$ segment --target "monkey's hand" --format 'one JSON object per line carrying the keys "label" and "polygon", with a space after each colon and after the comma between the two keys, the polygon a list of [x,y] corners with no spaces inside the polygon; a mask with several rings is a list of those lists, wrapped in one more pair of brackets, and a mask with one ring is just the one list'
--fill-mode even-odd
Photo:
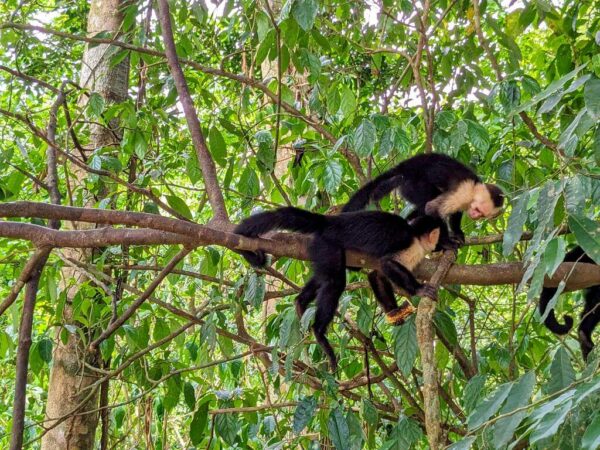
{"label": "monkey's hand", "polygon": [[440,243],[439,246],[442,250],[458,250],[465,243],[465,239],[464,234],[454,234],[450,236],[444,241]]}
{"label": "monkey's hand", "polygon": [[398,308],[393,310],[386,313],[386,322],[391,325],[395,326],[399,326],[403,324],[408,317],[414,313],[416,309],[408,301],[404,301],[402,305]]}
{"label": "monkey's hand", "polygon": [[437,301],[438,299],[437,293],[437,289],[433,287],[433,286],[429,284],[425,284],[424,286],[419,289],[416,293],[417,296],[422,297],[427,297],[433,300],[433,301]]}

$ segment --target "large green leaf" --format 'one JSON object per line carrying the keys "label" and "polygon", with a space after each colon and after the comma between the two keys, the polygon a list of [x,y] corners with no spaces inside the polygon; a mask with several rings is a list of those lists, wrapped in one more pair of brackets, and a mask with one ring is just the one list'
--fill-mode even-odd
{"label": "large green leaf", "polygon": [[240,424],[236,414],[230,413],[224,414],[219,414],[214,417],[215,425],[215,429],[218,435],[230,446],[234,446],[236,439],[240,430]]}
{"label": "large green leaf", "polygon": [[313,27],[314,23],[317,13],[318,5],[317,0],[295,0],[292,9],[292,15],[298,24],[303,30],[308,31]]}
{"label": "large green leaf", "polygon": [[334,446],[338,450],[347,450],[349,447],[349,439],[350,435],[348,425],[340,407],[336,407],[331,411],[328,422],[328,434]]}
{"label": "large green leaf", "polygon": [[529,190],[519,196],[512,206],[512,210],[508,222],[503,238],[503,254],[505,257],[511,254],[517,242],[518,243],[523,232],[523,227],[527,219],[527,207],[529,199]]}
{"label": "large green leaf", "polygon": [[486,129],[482,126],[474,121],[465,119],[468,127],[468,133],[469,139],[472,145],[483,154],[488,150],[490,144],[490,140],[489,135]]}
{"label": "large green leaf", "polygon": [[207,432],[209,404],[209,402],[203,402],[199,407],[194,414],[191,422],[190,423],[190,427],[189,434],[191,441],[194,445],[199,445]]}
{"label": "large green leaf", "polygon": [[502,418],[496,422],[493,428],[494,438],[493,444],[496,449],[504,448],[505,445],[509,443],[519,423],[528,415],[528,411],[513,412],[517,409],[527,405],[532,394],[535,383],[535,372],[528,372],[515,383],[512,387],[504,405],[499,413],[500,415],[512,413],[506,417]]}
{"label": "large green leaf", "polygon": [[564,422],[567,416],[571,411],[571,401],[568,401],[544,416],[543,417],[533,430],[530,436],[530,444],[533,444],[543,439],[550,437],[556,433],[558,429]]}
{"label": "large green leaf", "polygon": [[244,302],[249,304],[256,308],[260,307],[264,299],[266,289],[264,276],[259,276],[255,271],[251,271],[249,275],[244,294]]}
{"label": "large green leaf", "polygon": [[317,400],[312,396],[308,397],[304,397],[298,404],[294,413],[293,420],[293,430],[295,434],[299,434],[308,424],[312,418],[317,407]]}
{"label": "large green leaf", "polygon": [[402,373],[406,376],[410,374],[415,362],[418,350],[416,334],[415,316],[413,314],[402,326],[394,327],[393,333],[394,339],[394,352],[397,364]]}
{"label": "large green leaf", "polygon": [[475,429],[484,423],[497,412],[509,394],[512,387],[513,383],[506,383],[501,385],[488,397],[478,404],[472,413],[468,417],[467,421],[469,430]]}
{"label": "large green leaf", "polygon": [[209,132],[209,145],[210,151],[216,163],[223,167],[226,165],[227,147],[224,139],[221,133],[216,127],[212,127]]}
{"label": "large green leaf", "polygon": [[482,395],[486,380],[486,376],[480,374],[471,378],[466,385],[463,391],[463,404],[465,411],[469,413],[472,412]]}
{"label": "large green leaf", "polygon": [[374,148],[377,137],[376,136],[376,129],[374,124],[369,119],[363,119],[354,132],[353,137],[353,142],[356,153],[362,157],[366,157],[370,155]]}
{"label": "large green leaf", "polygon": [[326,160],[323,174],[324,176],[324,182],[326,191],[331,194],[335,194],[341,183],[343,170],[342,166],[339,162],[334,159],[330,159]]}
{"label": "large green leaf", "polygon": [[548,392],[553,393],[563,389],[571,384],[575,381],[575,372],[571,363],[570,357],[566,350],[560,346],[555,355],[550,368],[550,373],[551,377],[548,384]]}
{"label": "large green leaf", "polygon": [[584,88],[584,96],[587,109],[594,119],[599,120],[600,118],[600,79],[594,77],[588,80]]}
{"label": "large green leaf", "polygon": [[475,441],[476,440],[476,436],[469,436],[453,444],[446,449],[449,450],[467,450],[471,449],[472,445]]}
{"label": "large green leaf", "polygon": [[570,216],[568,222],[570,230],[574,233],[578,243],[590,258],[594,260],[596,264],[600,264],[600,224],[597,222],[582,216]]}

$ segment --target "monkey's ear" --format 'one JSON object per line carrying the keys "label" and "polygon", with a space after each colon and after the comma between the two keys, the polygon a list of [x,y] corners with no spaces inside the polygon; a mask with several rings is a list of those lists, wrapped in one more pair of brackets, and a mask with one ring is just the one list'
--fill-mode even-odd
{"label": "monkey's ear", "polygon": [[440,228],[436,228],[430,232],[428,238],[430,243],[434,246],[438,243],[440,235]]}

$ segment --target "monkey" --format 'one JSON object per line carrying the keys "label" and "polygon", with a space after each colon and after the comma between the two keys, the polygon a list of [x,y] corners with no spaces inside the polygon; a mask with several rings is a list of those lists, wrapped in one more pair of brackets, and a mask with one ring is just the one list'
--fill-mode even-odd
{"label": "monkey", "polygon": [[[412,295],[435,297],[436,293],[432,286],[418,282],[411,271],[438,244],[440,229],[446,225],[439,219],[423,215],[410,223],[397,215],[376,211],[361,211],[328,216],[292,207],[284,207],[272,211],[262,212],[246,218],[235,228],[234,232],[247,237],[256,237],[273,230],[288,230],[313,235],[308,249],[313,268],[313,275],[302,289],[295,302],[297,315],[301,318],[312,301],[316,299],[317,308],[313,325],[313,333],[328,359],[332,371],[337,370],[337,361],[334,351],[325,335],[338,307],[339,299],[346,286],[346,250],[354,250],[378,259],[381,267],[372,278],[375,285],[376,298],[386,313],[386,321],[397,324],[403,321],[402,308],[398,308],[392,289],[391,282]],[[260,250],[255,252],[247,251],[240,252],[252,266],[261,267],[266,263],[265,253]]]}
{"label": "monkey", "polygon": [[403,161],[395,167],[383,173],[357,190],[343,208],[341,212],[348,212],[362,210],[372,201],[377,201],[396,188],[400,188],[403,197],[415,206],[415,210],[407,217],[411,219],[424,214],[442,218],[448,223],[451,234],[446,227],[442,229],[439,248],[456,249],[465,242],[464,234],[461,228],[462,213],[466,210],[471,219],[493,218],[500,213],[504,199],[503,191],[496,185],[483,183],[471,169],[452,157],[441,154],[428,153],[415,156]]}
{"label": "monkey", "polygon": [[[584,294],[585,300],[584,308],[581,314],[581,320],[578,330],[578,334],[580,346],[585,361],[588,357],[594,347],[594,344],[591,337],[595,327],[600,321],[600,285],[595,285],[586,289]],[[559,323],[556,318],[553,309],[550,309],[547,316],[544,321],[545,326],[554,333],[560,335],[565,335],[572,329],[574,321],[572,317],[568,315],[563,316],[564,324]],[[581,247],[577,246],[566,254],[563,262],[578,262],[594,264],[596,263],[585,253]],[[542,290],[538,306],[539,313],[542,317],[550,301],[556,293],[557,288],[544,287]]]}

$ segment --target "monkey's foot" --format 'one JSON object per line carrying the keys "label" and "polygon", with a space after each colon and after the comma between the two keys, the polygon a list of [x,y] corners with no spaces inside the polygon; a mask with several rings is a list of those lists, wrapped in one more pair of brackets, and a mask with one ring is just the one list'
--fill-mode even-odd
{"label": "monkey's foot", "polygon": [[416,294],[417,296],[422,297],[427,297],[434,301],[438,301],[437,293],[437,289],[436,289],[432,286],[428,284],[426,284],[418,290]]}
{"label": "monkey's foot", "polygon": [[391,311],[386,314],[386,322],[391,325],[396,326],[402,325],[409,316],[413,314],[417,310],[406,300],[400,307]]}

